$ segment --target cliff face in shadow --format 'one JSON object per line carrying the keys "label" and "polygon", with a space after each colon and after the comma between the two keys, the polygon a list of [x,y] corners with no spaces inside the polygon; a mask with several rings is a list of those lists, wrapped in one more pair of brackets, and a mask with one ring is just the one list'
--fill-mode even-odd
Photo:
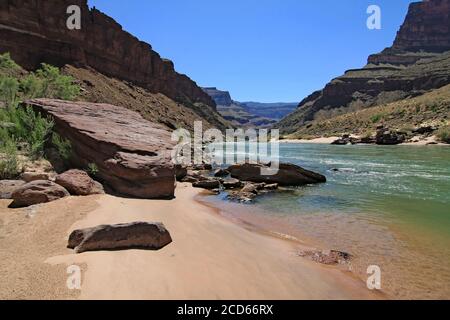
{"label": "cliff face in shadow", "polygon": [[[172,62],[161,58],[157,52],[153,51],[150,45],[139,40],[122,29],[122,27],[111,18],[95,9],[90,10],[87,4],[87,0],[1,0],[0,5],[0,52],[10,52],[13,59],[27,70],[35,69],[43,62],[62,67],[65,63],[81,67],[90,67],[107,76],[130,82],[155,93],[162,93],[177,102],[202,103],[215,110],[215,102],[185,75],[177,73]],[[66,25],[66,21],[69,16],[66,12],[69,5],[78,5],[81,9],[81,30],[69,30]]]}
{"label": "cliff face in shadow", "polygon": [[314,92],[300,103],[296,111],[279,122],[277,126],[286,134],[294,133],[314,120],[330,119],[336,116],[396,101],[421,95],[432,90],[442,87],[450,83],[450,55],[445,52],[450,50],[450,0],[430,0],[411,4],[404,23],[401,27],[392,46],[377,54],[371,55],[368,59],[368,63],[364,68],[347,71],[344,75],[334,79],[321,90]]}

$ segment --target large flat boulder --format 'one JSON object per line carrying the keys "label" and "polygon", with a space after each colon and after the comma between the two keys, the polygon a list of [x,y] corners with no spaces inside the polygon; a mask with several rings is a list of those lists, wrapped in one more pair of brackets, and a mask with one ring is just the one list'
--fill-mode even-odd
{"label": "large flat boulder", "polygon": [[97,176],[115,192],[127,196],[150,199],[155,198],[173,198],[175,187],[175,169],[171,159],[171,151],[174,145],[171,139],[171,133],[161,125],[147,121],[138,113],[124,108],[107,104],[98,104],[82,102],[72,102],[49,99],[35,99],[25,102],[39,112],[53,117],[55,121],[55,130],[63,137],[69,139],[72,145],[73,155],[72,160],[77,167],[84,168],[93,163],[97,166],[98,170]]}
{"label": "large flat boulder", "polygon": [[326,177],[320,174],[302,168],[294,164],[280,163],[278,171],[274,174],[270,175],[266,175],[262,174],[262,169],[268,168],[265,164],[249,163],[244,163],[231,166],[228,169],[232,177],[243,181],[247,181],[259,183],[264,182],[271,184],[276,183],[281,186],[298,186],[310,184],[326,182]]}
{"label": "large flat boulder", "polygon": [[25,207],[37,204],[51,202],[70,195],[68,191],[63,187],[53,182],[46,180],[37,180],[25,184],[15,190],[12,194],[12,199],[14,200],[10,205],[11,208],[18,208]]}
{"label": "large flat boulder", "polygon": [[78,253],[89,251],[110,250],[138,249],[157,250],[164,247],[172,242],[170,234],[162,223],[158,223],[134,222],[134,223],[111,225],[102,225],[92,228],[82,229],[73,231],[69,237],[68,244],[68,248],[74,249]]}

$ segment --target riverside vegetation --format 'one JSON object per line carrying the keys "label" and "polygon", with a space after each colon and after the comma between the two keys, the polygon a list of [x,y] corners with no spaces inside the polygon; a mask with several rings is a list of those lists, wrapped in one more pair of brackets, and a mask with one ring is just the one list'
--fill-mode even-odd
{"label": "riverside vegetation", "polygon": [[47,64],[42,64],[40,68],[34,72],[26,72],[12,60],[9,53],[0,55],[0,179],[14,179],[22,173],[24,162],[29,161],[36,161],[45,157],[46,146],[51,145],[57,150],[62,159],[67,160],[70,156],[70,142],[61,137],[52,131],[54,123],[50,117],[44,117],[36,113],[28,106],[22,107],[18,106],[25,100],[40,97],[73,100],[79,95],[80,89],[72,77],[61,74],[58,68]]}

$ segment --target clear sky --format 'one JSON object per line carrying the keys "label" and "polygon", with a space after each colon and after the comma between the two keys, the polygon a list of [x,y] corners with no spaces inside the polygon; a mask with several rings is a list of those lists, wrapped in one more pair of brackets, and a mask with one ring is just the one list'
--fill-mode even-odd
{"label": "clear sky", "polygon": [[[297,102],[316,90],[320,89],[331,79],[342,74],[345,70],[364,66],[369,54],[375,53],[391,45],[400,26],[404,20],[410,0],[208,0],[89,0],[90,5],[111,16],[122,25],[124,29],[151,45],[162,57],[174,60],[176,71],[186,74],[201,86],[213,86],[230,91],[234,99],[240,101],[279,102]],[[370,30],[365,26],[369,15],[365,12],[370,4],[380,5],[382,16],[382,30]]]}

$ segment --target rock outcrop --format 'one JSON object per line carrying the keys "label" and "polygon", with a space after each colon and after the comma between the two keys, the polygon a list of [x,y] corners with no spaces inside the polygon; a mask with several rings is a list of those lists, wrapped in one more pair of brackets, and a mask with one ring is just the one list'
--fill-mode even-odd
{"label": "rock outcrop", "polygon": [[1,180],[0,183],[0,199],[11,199],[14,191],[25,184],[25,182],[21,180]]}
{"label": "rock outcrop", "polygon": [[202,88],[204,92],[208,94],[216,103],[217,105],[226,106],[230,106],[233,102],[233,101],[229,92],[227,91],[223,91],[219,90],[215,87],[205,87],[207,88]]}
{"label": "rock outcrop", "polygon": [[[1,0],[0,5],[0,52],[10,52],[13,59],[26,69],[35,69],[43,62],[58,66],[69,64],[77,66],[90,67],[108,76],[133,83],[154,92],[162,93],[176,101],[194,103],[199,102],[214,107],[214,101],[194,82],[185,75],[175,72],[174,65],[170,60],[162,59],[158,53],[152,50],[150,45],[139,40],[127,32],[111,18],[94,8],[90,10],[86,0],[51,0],[41,1]],[[68,17],[67,8],[72,5],[77,5],[81,10],[81,30],[69,30],[66,25]]]}
{"label": "rock outcrop", "polygon": [[246,164],[239,164],[231,166],[228,169],[232,177],[243,181],[247,181],[259,183],[265,182],[271,184],[276,183],[281,186],[299,186],[309,184],[321,183],[326,182],[326,177],[322,175],[302,168],[293,164],[285,163],[280,163],[278,169],[275,174],[267,175],[262,174],[262,169],[268,169],[268,167],[262,164],[244,163]]}
{"label": "rock outcrop", "polygon": [[11,208],[18,208],[25,207],[37,204],[51,202],[70,195],[66,189],[59,185],[53,182],[46,180],[37,180],[25,184],[18,188],[13,191],[12,196],[13,201],[10,205]]}
{"label": "rock outcrop", "polygon": [[162,223],[157,223],[134,222],[135,223],[111,225],[103,225],[92,228],[77,230],[73,231],[69,237],[68,244],[68,248],[75,249],[76,253],[82,253],[88,251],[111,250],[136,249],[158,250],[166,246],[172,242],[170,234]]}
{"label": "rock outcrop", "polygon": [[55,182],[63,187],[68,190],[71,195],[83,196],[97,194],[104,194],[103,186],[99,183],[92,179],[85,171],[74,169],[72,169],[56,176]]}
{"label": "rock outcrop", "polygon": [[333,80],[322,89],[313,93],[302,101],[295,112],[285,118],[277,125],[284,134],[294,133],[300,128],[315,120],[330,119],[336,114],[342,114],[365,108],[384,104],[423,94],[428,91],[443,87],[450,83],[450,47],[450,29],[449,25],[450,5],[450,0],[430,0],[411,4],[405,21],[397,35],[393,46],[378,54],[372,55],[368,58],[368,63],[364,68],[348,70],[345,74]]}
{"label": "rock outcrop", "polygon": [[114,191],[120,194],[140,198],[173,198],[175,186],[175,169],[171,159],[171,151],[174,144],[171,140],[171,133],[162,126],[145,120],[137,113],[124,108],[106,104],[98,104],[46,99],[37,99],[26,102],[36,111],[54,118],[56,131],[71,142],[73,154],[72,159],[74,166],[81,168],[86,168],[91,164],[95,164],[98,169],[98,177]]}

